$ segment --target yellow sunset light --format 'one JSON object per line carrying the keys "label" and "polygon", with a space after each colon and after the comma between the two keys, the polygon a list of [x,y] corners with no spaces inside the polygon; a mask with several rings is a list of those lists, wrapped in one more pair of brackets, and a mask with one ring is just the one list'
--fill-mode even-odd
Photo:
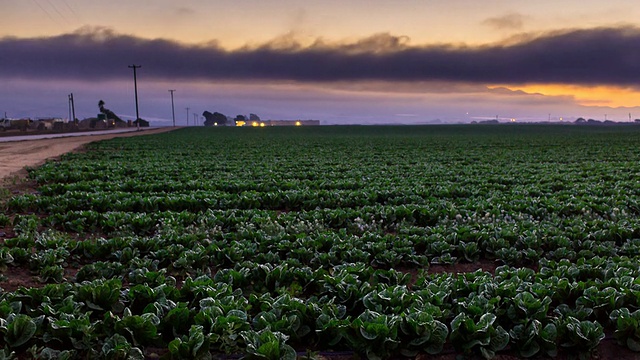
{"label": "yellow sunset light", "polygon": [[[573,97],[578,104],[585,106],[631,107],[640,106],[640,91],[636,89],[603,85],[599,86],[588,86],[555,84],[527,84],[525,85],[505,85],[499,87],[504,87],[514,91],[522,91],[529,94],[539,94],[547,96],[562,96]],[[498,86],[489,88],[497,88]]]}

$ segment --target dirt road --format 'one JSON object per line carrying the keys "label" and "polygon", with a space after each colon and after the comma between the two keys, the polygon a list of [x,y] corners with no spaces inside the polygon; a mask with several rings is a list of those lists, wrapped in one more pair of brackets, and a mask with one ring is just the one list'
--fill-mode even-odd
{"label": "dirt road", "polygon": [[161,128],[147,129],[143,131],[138,131],[122,133],[107,133],[98,135],[86,136],[66,137],[50,139],[33,140],[29,140],[13,142],[0,143],[0,179],[5,179],[15,175],[23,175],[24,168],[27,166],[36,166],[42,164],[45,160],[57,157],[65,153],[73,151],[88,143],[96,141],[110,139],[116,137],[123,137],[138,136],[161,133],[174,130],[175,128]]}

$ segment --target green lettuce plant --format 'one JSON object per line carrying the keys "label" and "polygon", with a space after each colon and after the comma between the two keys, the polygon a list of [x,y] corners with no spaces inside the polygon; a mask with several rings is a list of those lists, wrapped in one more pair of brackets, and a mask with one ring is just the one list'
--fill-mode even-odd
{"label": "green lettuce plant", "polygon": [[632,312],[627,308],[622,308],[613,311],[610,316],[611,321],[615,323],[615,328],[614,337],[619,344],[627,347],[634,352],[640,352],[640,310],[636,310]]}
{"label": "green lettuce plant", "polygon": [[543,352],[547,355],[553,357],[557,356],[557,347],[556,343],[557,335],[557,330],[555,324],[550,323],[543,327],[539,320],[534,319],[524,323],[520,323],[514,326],[509,332],[510,338],[513,345],[522,357],[529,358]]}
{"label": "green lettuce plant", "polygon": [[581,321],[573,317],[569,317],[557,319],[556,325],[558,329],[558,339],[561,347],[577,352],[580,359],[585,360],[590,359],[592,351],[598,346],[600,342],[605,336],[603,326],[596,322],[585,320]]}
{"label": "green lettuce plant", "polygon": [[363,354],[370,360],[376,360],[388,358],[398,351],[400,344],[399,331],[401,319],[399,316],[382,314],[368,310],[365,310],[361,315],[354,319],[351,325],[352,332],[349,338],[350,346],[359,353]]}
{"label": "green lettuce plant", "polygon": [[240,332],[240,334],[246,344],[245,355],[242,359],[253,360],[261,359],[274,360],[296,360],[296,352],[291,346],[286,343],[289,337],[279,332],[274,332],[268,329],[257,332],[253,330]]}
{"label": "green lettuce plant", "polygon": [[496,319],[496,315],[489,313],[482,315],[477,322],[472,318],[464,313],[460,313],[451,321],[451,333],[449,339],[456,350],[468,355],[478,352],[486,359],[492,359],[497,351],[504,349],[509,342],[509,334],[500,326],[494,326]]}
{"label": "green lettuce plant", "polygon": [[212,358],[212,354],[209,350],[210,346],[210,336],[203,333],[203,326],[195,325],[189,329],[189,334],[175,339],[170,342],[168,346],[169,352],[168,356],[166,358],[171,360],[186,359],[190,359],[207,360]]}
{"label": "green lettuce plant", "polygon": [[142,350],[131,345],[126,338],[119,334],[115,334],[105,340],[97,355],[99,358],[119,360],[143,360],[144,356]]}
{"label": "green lettuce plant", "polygon": [[404,315],[400,324],[400,351],[403,356],[414,357],[420,352],[424,352],[431,355],[435,355],[441,352],[448,336],[448,329],[445,324],[433,318],[433,316],[418,309],[412,309],[405,315]]}
{"label": "green lettuce plant", "polygon": [[22,314],[10,314],[6,320],[0,318],[0,331],[4,336],[4,342],[11,348],[16,348],[27,344],[39,330],[42,331],[41,327],[45,316],[43,315],[35,318]]}

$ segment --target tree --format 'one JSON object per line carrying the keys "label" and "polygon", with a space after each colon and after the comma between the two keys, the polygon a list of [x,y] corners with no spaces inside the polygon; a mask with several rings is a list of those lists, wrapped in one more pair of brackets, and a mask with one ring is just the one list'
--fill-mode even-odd
{"label": "tree", "polygon": [[242,115],[238,115],[233,119],[236,121],[247,121],[246,116]]}
{"label": "tree", "polygon": [[212,113],[208,111],[204,111],[202,115],[206,118],[205,119],[204,125],[207,126],[214,126],[217,124],[218,126],[222,126],[226,125],[227,121],[227,116],[221,113],[217,112]]}
{"label": "tree", "polygon": [[253,113],[252,112],[249,116],[249,120],[252,121],[261,121],[260,117],[257,115]]}
{"label": "tree", "polygon": [[100,112],[101,113],[105,115],[107,119],[111,119],[115,121],[117,123],[125,123],[123,122],[125,121],[120,118],[113,112],[105,107],[105,103],[103,100],[99,100],[98,104]]}

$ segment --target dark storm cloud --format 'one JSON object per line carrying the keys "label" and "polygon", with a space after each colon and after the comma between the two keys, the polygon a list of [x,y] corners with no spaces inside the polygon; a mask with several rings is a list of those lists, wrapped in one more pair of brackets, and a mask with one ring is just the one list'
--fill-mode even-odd
{"label": "dark storm cloud", "polygon": [[93,80],[127,78],[131,76],[129,64],[142,64],[140,76],[148,79],[239,80],[349,81],[354,80],[409,81],[441,81],[491,83],[522,83],[526,82],[555,83],[637,85],[640,79],[640,29],[627,27],[567,31],[526,38],[520,41],[476,47],[436,46],[411,46],[404,38],[387,35],[379,35],[348,44],[333,44],[320,41],[308,47],[289,43],[286,47],[274,44],[230,50],[223,49],[214,42],[202,46],[188,45],[161,39],[150,40],[115,33],[106,29],[85,29],[74,33],[54,37],[25,39],[13,38],[0,39],[0,77],[8,78]]}

